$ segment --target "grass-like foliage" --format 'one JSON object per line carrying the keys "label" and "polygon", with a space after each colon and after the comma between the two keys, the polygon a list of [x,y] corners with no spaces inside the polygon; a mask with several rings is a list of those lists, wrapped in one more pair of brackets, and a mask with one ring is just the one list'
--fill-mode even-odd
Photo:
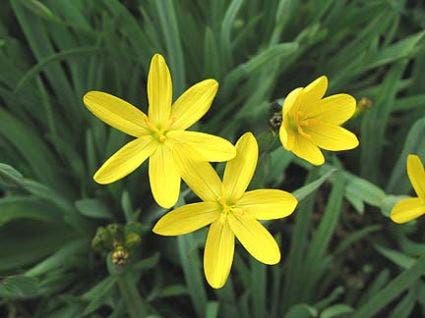
{"label": "grass-like foliage", "polygon": [[[293,318],[316,317],[425,317],[425,225],[423,218],[401,225],[392,222],[388,216],[395,203],[412,192],[406,169],[407,155],[413,153],[425,160],[425,10],[422,1],[388,0],[227,0],[147,0],[2,0],[0,12],[0,317],[134,317],[284,317]],[[104,124],[89,112],[81,100],[86,91],[99,90],[118,96],[147,112],[146,84],[150,58],[156,53],[164,55],[171,70],[174,97],[205,78],[215,78],[221,86],[210,110],[191,130],[215,134],[234,143],[244,133],[251,130],[257,137],[261,154],[251,188],[275,188],[293,192],[300,204],[290,217],[265,224],[279,244],[283,256],[279,264],[269,267],[254,260],[237,243],[231,273],[223,289],[211,289],[204,278],[202,260],[206,229],[178,237],[161,237],[152,232],[153,225],[168,211],[157,206],[150,191],[146,162],[130,176],[109,185],[99,185],[92,179],[95,172],[108,157],[130,140],[126,135]],[[284,150],[278,138],[282,100],[292,90],[306,85],[323,74],[329,78],[328,95],[345,91],[357,99],[357,113],[347,127],[359,137],[360,147],[341,153],[326,152],[326,164],[316,167]],[[177,206],[197,201],[190,189],[183,185]],[[214,166],[222,174],[224,164]]]}

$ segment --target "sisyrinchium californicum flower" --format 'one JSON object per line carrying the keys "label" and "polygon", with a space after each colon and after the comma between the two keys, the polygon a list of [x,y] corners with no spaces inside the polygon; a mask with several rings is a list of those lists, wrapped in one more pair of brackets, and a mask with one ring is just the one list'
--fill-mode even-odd
{"label": "sisyrinchium californicum flower", "polygon": [[178,199],[181,178],[173,157],[173,150],[177,148],[186,149],[181,154],[199,160],[217,162],[231,160],[235,155],[235,148],[231,143],[220,137],[204,133],[186,130],[201,118],[209,109],[218,89],[218,83],[212,79],[207,79],[194,85],[187,90],[172,104],[172,83],[170,73],[164,58],[157,53],[152,59],[148,76],[147,91],[149,106],[147,115],[137,108],[125,101],[108,93],[97,91],[91,91],[85,94],[83,100],[88,109],[96,116],[109,125],[135,138],[124,146],[109,158],[98,170],[94,176],[94,180],[101,184],[108,184],[116,181],[128,175],[149,158],[149,178],[153,196],[158,204],[165,208],[172,207]]}
{"label": "sisyrinchium californicum flower", "polygon": [[204,270],[208,283],[215,288],[220,288],[225,284],[231,268],[234,252],[235,236],[249,253],[260,262],[267,264],[275,264],[279,262],[281,257],[279,247],[273,237],[259,221],[283,218],[291,214],[297,205],[297,200],[292,194],[278,189],[263,189],[246,191],[249,184],[254,174],[258,158],[258,145],[254,136],[250,133],[245,133],[236,144],[237,153],[235,158],[227,163],[222,181],[209,163],[201,162],[191,162],[180,149],[180,156],[178,163],[184,180],[196,195],[200,197],[203,202],[189,204],[179,207],[162,217],[152,230],[159,235],[173,236],[186,234],[210,225],[204,252]]}

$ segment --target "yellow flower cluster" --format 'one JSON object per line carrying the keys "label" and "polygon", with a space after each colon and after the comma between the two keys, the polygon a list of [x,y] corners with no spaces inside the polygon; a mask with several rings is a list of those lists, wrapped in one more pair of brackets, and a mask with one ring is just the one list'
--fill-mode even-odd
{"label": "yellow flower cluster", "polygon": [[[182,235],[209,226],[204,253],[204,270],[207,281],[213,288],[220,288],[225,284],[231,268],[234,253],[235,237],[250,254],[259,261],[266,264],[277,264],[281,259],[280,249],[273,237],[259,221],[284,218],[294,211],[298,202],[292,194],[279,189],[262,189],[246,191],[257,167],[258,145],[253,133],[248,132],[242,135],[235,145],[218,136],[187,130],[208,111],[218,90],[218,83],[212,79],[207,79],[192,86],[173,102],[171,76],[164,58],[157,53],[152,59],[148,76],[147,91],[149,106],[147,115],[137,108],[122,99],[103,92],[91,91],[84,95],[84,103],[93,114],[111,126],[135,138],[110,157],[94,175],[94,180],[101,184],[108,184],[127,176],[149,158],[149,179],[153,197],[161,207],[170,208],[176,204],[180,191],[181,178],[202,201],[181,206],[164,215],[154,226],[153,231],[158,234],[168,236]],[[333,151],[352,149],[359,145],[356,135],[340,126],[354,115],[356,108],[356,100],[348,94],[338,94],[324,97],[328,84],[327,78],[323,75],[304,88],[298,88],[289,93],[284,102],[279,137],[285,149],[315,165],[323,164],[325,159],[321,149]],[[403,223],[425,213],[425,173],[419,157],[410,155],[407,166],[409,177],[418,196],[400,201],[393,209],[391,217],[395,222]],[[209,162],[221,162],[227,161],[222,181]]]}

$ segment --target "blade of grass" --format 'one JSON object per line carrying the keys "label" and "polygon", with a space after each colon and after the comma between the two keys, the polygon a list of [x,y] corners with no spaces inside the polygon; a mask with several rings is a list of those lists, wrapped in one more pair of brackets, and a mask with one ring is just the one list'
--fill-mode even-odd
{"label": "blade of grass", "polygon": [[2,135],[13,144],[16,149],[27,162],[32,169],[33,175],[42,181],[54,188],[63,189],[63,184],[57,171],[54,167],[59,167],[60,165],[52,154],[49,148],[39,136],[33,132],[37,130],[31,128],[18,120],[11,114],[4,109],[0,109],[0,135]]}
{"label": "blade of grass", "polygon": [[267,297],[266,292],[266,266],[252,258],[251,261],[251,294],[253,306],[253,313],[254,317],[267,317],[266,310],[266,301]]}
{"label": "blade of grass", "polygon": [[415,122],[408,134],[405,140],[402,152],[399,156],[397,161],[390,175],[389,181],[385,190],[389,193],[400,194],[404,194],[408,192],[411,187],[410,183],[406,175],[406,161],[408,154],[413,153],[425,158],[425,140],[423,137],[425,134],[425,116]]}
{"label": "blade of grass", "polygon": [[243,3],[243,0],[232,0],[225,13],[221,27],[220,36],[220,47],[223,52],[222,54],[223,58],[222,62],[226,70],[232,63],[231,35],[235,19]]}
{"label": "blade of grass", "polygon": [[352,318],[365,318],[372,317],[376,314],[394,299],[407,289],[425,274],[425,255],[424,255],[418,259],[413,266],[406,270],[401,273],[382,289],[368,300],[365,304],[359,307],[351,317]]}
{"label": "blade of grass", "polygon": [[157,13],[158,14],[162,30],[163,38],[164,36],[169,57],[169,61],[173,76],[173,84],[174,96],[179,96],[183,91],[186,84],[185,67],[182,46],[180,38],[179,28],[177,18],[175,6],[179,3],[171,0],[166,0],[164,1],[155,1],[155,5]]}
{"label": "blade of grass", "polygon": [[229,276],[227,281],[224,287],[215,291],[218,300],[220,304],[220,312],[223,317],[233,317],[237,318],[240,317],[237,304],[237,300],[234,289],[233,285],[233,281],[231,276]]}
{"label": "blade of grass", "polygon": [[326,172],[326,173],[316,180],[309,183],[298,189],[293,192],[293,195],[298,199],[296,200],[301,201],[308,197],[309,195],[313,193],[326,181],[331,177],[331,175],[337,171],[335,168],[331,168],[330,170]]}
{"label": "blade of grass", "polygon": [[194,307],[199,317],[202,317],[205,312],[207,304],[207,297],[200,269],[200,263],[199,258],[197,254],[198,252],[196,248],[194,248],[193,236],[190,234],[186,235],[177,237],[180,258],[186,282],[191,298]]}
{"label": "blade of grass", "polygon": [[342,253],[349,247],[353,244],[367,237],[369,234],[374,233],[382,229],[382,225],[371,225],[366,227],[352,233],[346,237],[343,241],[339,243],[335,250],[334,249],[333,255],[337,255]]}
{"label": "blade of grass", "polygon": [[130,317],[133,318],[147,317],[147,312],[144,300],[141,297],[138,291],[135,283],[132,276],[128,273],[117,274],[117,279],[116,281],[123,299],[126,305],[126,309]]}
{"label": "blade of grass", "polygon": [[303,287],[305,300],[310,300],[316,291],[314,287],[321,277],[319,275],[321,271],[323,263],[318,261],[324,257],[330,241],[338,223],[339,217],[342,211],[342,205],[345,188],[345,179],[342,173],[338,173],[337,175],[323,215],[318,228],[313,235],[310,245],[309,245],[303,266],[304,270],[304,282]]}
{"label": "blade of grass", "polygon": [[[22,6],[21,1],[17,0],[11,0],[11,4],[16,16],[34,54],[39,61],[46,57],[54,54],[55,52],[52,44],[45,29],[45,26],[39,18],[35,16],[26,8]],[[68,80],[64,70],[57,62],[48,66],[45,70],[46,75],[57,97],[62,99],[67,106],[65,110],[69,116],[69,120],[77,127],[81,120],[78,103],[74,92]]]}
{"label": "blade of grass", "polygon": [[247,61],[239,65],[235,68],[226,76],[224,85],[223,86],[223,95],[226,96],[232,92],[234,88],[241,80],[250,76],[254,76],[255,73],[263,68],[273,64],[280,59],[289,55],[293,54],[298,48],[298,44],[295,42],[289,42],[287,43],[282,43],[274,45],[268,48],[263,50]]}
{"label": "blade of grass", "polygon": [[[305,253],[305,247],[307,243],[313,210],[314,204],[314,195],[312,195],[302,202],[297,209],[294,228],[289,252],[287,258],[284,285],[281,301],[281,315],[284,315],[298,300],[302,290],[301,284],[299,283],[303,274],[300,270],[304,261]],[[309,174],[306,181],[306,185],[314,181],[319,174],[318,169],[313,169]]]}
{"label": "blade of grass", "polygon": [[392,311],[390,316],[387,318],[406,318],[411,317],[411,314],[414,309],[416,302],[417,295],[418,291],[415,285],[414,287],[410,289],[408,293],[398,304]]}
{"label": "blade of grass", "polygon": [[206,318],[216,318],[218,317],[219,307],[219,303],[215,301],[209,301],[207,304],[205,315]]}
{"label": "blade of grass", "polygon": [[57,53],[51,55],[44,58],[40,59],[40,61],[29,70],[26,73],[20,80],[16,86],[14,93],[18,93],[28,82],[36,78],[36,76],[52,63],[55,62],[67,59],[71,57],[77,57],[86,55],[97,54],[101,52],[101,48],[93,46],[88,46],[86,47],[82,47],[74,48]]}
{"label": "blade of grass", "polygon": [[380,168],[382,151],[384,146],[385,134],[392,107],[394,103],[397,92],[395,89],[397,82],[400,80],[407,65],[407,61],[401,61],[393,66],[386,77],[383,84],[378,100],[370,112],[366,114],[362,121],[361,132],[361,140],[360,144],[361,154],[361,176],[375,182],[380,179]]}

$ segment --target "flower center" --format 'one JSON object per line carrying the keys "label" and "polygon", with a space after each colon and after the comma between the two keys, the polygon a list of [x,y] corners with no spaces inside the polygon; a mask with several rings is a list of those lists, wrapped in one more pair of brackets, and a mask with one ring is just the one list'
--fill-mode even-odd
{"label": "flower center", "polygon": [[146,119],[146,123],[151,132],[151,134],[159,143],[163,143],[165,142],[167,138],[166,139],[167,130],[159,125],[157,125],[157,126],[150,122],[149,119]]}
{"label": "flower center", "polygon": [[300,111],[298,111],[293,114],[293,116],[288,116],[288,122],[289,126],[292,130],[305,137],[310,139],[311,137],[305,130],[315,124],[316,120],[311,118],[305,118],[305,114]]}
{"label": "flower center", "polygon": [[221,207],[221,213],[224,215],[228,215],[232,213],[235,213],[235,205],[230,203],[226,201],[224,197],[222,197],[217,200]]}
{"label": "flower center", "polygon": [[153,135],[156,140],[160,143],[164,143],[165,142],[167,138],[166,137],[166,132],[158,131],[159,132],[154,132]]}
{"label": "flower center", "polygon": [[288,124],[291,130],[292,130],[296,131],[298,128],[298,121],[296,120],[297,119],[291,116],[288,116],[287,119]]}

